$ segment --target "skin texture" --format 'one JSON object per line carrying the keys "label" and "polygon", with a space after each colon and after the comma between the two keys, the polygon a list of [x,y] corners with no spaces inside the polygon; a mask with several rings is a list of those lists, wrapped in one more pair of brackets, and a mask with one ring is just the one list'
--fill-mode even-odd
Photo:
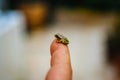
{"label": "skin texture", "polygon": [[53,40],[53,41],[50,47],[51,57],[51,67],[47,74],[46,79],[47,80],[72,80],[72,70],[70,58],[70,54],[69,51],[68,46],[61,43],[57,43],[57,39]]}

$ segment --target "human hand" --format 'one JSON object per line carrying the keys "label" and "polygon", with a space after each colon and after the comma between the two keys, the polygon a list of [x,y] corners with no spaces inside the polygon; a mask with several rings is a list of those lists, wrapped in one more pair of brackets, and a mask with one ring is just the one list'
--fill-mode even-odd
{"label": "human hand", "polygon": [[46,79],[47,80],[72,80],[72,70],[70,58],[70,54],[69,51],[68,46],[61,43],[57,43],[57,39],[53,40],[53,41],[50,47],[51,57],[51,67],[47,74]]}

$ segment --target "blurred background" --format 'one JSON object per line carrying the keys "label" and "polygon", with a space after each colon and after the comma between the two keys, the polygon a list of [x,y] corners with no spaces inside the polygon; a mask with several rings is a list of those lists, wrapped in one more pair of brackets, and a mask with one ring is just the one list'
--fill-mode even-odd
{"label": "blurred background", "polygon": [[120,0],[79,0],[81,1],[75,0],[0,0],[0,80],[45,80],[45,77],[50,67],[50,53],[49,49],[55,33],[61,33],[68,37],[70,41],[69,46],[73,71],[73,80],[120,80]]}

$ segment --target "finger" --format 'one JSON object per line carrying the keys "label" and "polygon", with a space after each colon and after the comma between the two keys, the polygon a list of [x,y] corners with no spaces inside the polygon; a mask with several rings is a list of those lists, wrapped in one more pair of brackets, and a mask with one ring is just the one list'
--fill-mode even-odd
{"label": "finger", "polygon": [[70,55],[69,51],[68,46],[67,46],[63,44],[55,42],[58,40],[55,39],[52,43],[50,48],[51,54],[51,67],[47,75],[46,80],[72,80],[72,70],[71,66]]}

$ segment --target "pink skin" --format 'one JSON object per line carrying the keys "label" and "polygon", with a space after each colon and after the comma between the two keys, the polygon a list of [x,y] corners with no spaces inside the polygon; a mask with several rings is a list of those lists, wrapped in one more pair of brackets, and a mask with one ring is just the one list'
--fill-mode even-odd
{"label": "pink skin", "polygon": [[51,57],[51,67],[47,74],[46,79],[47,80],[72,80],[72,70],[70,58],[70,54],[69,51],[68,46],[65,45],[61,43],[57,43],[57,42],[56,38],[55,41],[54,39],[50,47]]}

